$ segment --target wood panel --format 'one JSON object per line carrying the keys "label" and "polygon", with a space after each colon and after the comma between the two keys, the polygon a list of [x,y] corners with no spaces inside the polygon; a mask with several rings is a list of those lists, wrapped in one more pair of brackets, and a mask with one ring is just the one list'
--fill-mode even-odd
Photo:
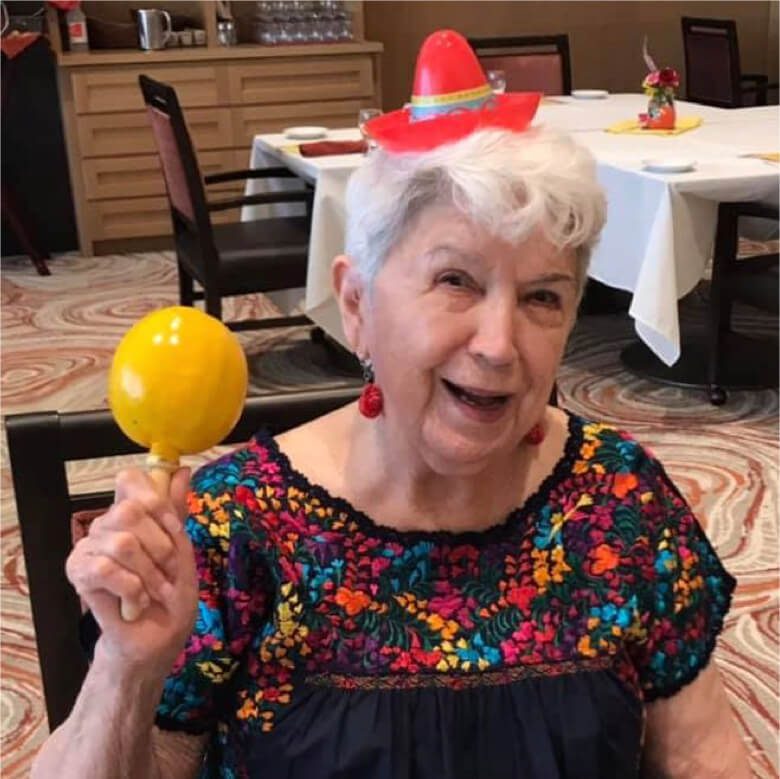
{"label": "wood panel", "polygon": [[[156,153],[156,150],[147,113],[127,113],[82,115],[77,117],[79,144],[84,158]],[[212,109],[188,109],[185,117],[193,143],[198,150],[216,149],[230,147],[233,139],[232,116],[229,108]]]}
{"label": "wood panel", "polygon": [[369,54],[339,57],[316,57],[293,59],[268,60],[249,65],[227,65],[231,104],[274,103],[287,103],[362,97],[374,94],[372,60]]}
{"label": "wood panel", "polygon": [[172,232],[170,213],[166,197],[122,199],[97,201],[86,204],[90,215],[92,240],[105,240],[109,239],[166,235]]}
{"label": "wood panel", "polygon": [[371,98],[363,100],[354,100],[334,102],[255,106],[233,109],[234,146],[249,149],[255,134],[277,132],[287,127],[298,125],[314,125],[332,128],[356,126],[359,108],[371,105]]}
{"label": "wood panel", "polygon": [[[171,235],[172,229],[167,197],[151,197],[149,198],[132,198],[91,201],[85,204],[88,214],[92,242],[128,238],[144,238]],[[228,211],[216,212],[212,215],[212,223],[219,224],[239,221],[238,209]]]}
{"label": "wood panel", "polygon": [[175,87],[180,103],[183,107],[213,107],[227,103],[224,66],[198,65],[183,67],[134,67],[79,71],[72,75],[75,106],[77,114],[128,112],[145,110],[137,76],[143,73]]}
{"label": "wood panel", "polygon": [[[89,200],[141,197],[166,194],[158,156],[153,154],[130,157],[116,157],[85,160],[83,164],[84,179],[86,195]],[[223,151],[203,151],[197,157],[202,176],[233,170],[234,156],[232,149]]]}

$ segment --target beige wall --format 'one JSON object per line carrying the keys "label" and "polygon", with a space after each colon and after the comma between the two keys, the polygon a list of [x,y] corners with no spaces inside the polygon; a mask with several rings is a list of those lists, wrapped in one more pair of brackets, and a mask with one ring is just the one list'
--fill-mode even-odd
{"label": "beige wall", "polygon": [[768,72],[773,63],[775,81],[777,74],[777,0],[724,2],[713,1],[611,2],[496,2],[490,0],[464,0],[460,2],[409,2],[370,0],[364,4],[366,38],[384,43],[383,68],[383,92],[385,109],[398,107],[409,99],[417,50],[426,35],[438,28],[451,27],[468,36],[521,35],[568,33],[571,45],[573,88],[604,88],[617,92],[638,92],[646,69],[641,56],[642,37],[648,34],[651,52],[659,65],[676,66],[685,78],[680,18],[684,15],[737,20],[742,67],[745,72]]}

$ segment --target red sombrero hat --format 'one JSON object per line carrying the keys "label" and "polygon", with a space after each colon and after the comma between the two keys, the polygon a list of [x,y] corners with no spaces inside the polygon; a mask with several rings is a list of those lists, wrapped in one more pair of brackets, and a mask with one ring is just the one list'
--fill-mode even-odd
{"label": "red sombrero hat", "polygon": [[441,30],[430,34],[423,43],[418,55],[411,106],[376,117],[366,124],[365,130],[381,147],[394,152],[427,151],[443,144],[461,139],[478,129],[504,129],[520,132],[527,128],[534,116],[542,95],[537,92],[493,94],[475,54],[464,37],[452,30]]}

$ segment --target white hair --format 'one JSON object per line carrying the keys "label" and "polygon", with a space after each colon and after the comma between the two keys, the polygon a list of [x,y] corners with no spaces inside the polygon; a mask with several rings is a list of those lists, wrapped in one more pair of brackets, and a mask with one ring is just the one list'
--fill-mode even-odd
{"label": "white hair", "polygon": [[578,287],[582,290],[592,249],[597,241],[606,217],[606,200],[596,178],[596,164],[591,154],[565,134],[535,129],[520,133],[498,130],[479,130],[464,139],[425,153],[390,154],[380,149],[372,152],[350,179],[347,192],[346,253],[352,257],[362,276],[370,283],[393,248],[424,210],[435,205],[451,205],[493,234],[511,243],[519,243],[539,228],[554,247],[576,251]]}

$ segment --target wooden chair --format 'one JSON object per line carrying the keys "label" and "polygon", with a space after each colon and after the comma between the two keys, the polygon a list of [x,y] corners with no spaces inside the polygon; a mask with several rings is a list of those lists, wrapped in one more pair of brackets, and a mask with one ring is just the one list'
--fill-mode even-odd
{"label": "wooden chair", "polygon": [[[222,320],[222,297],[302,287],[306,284],[312,191],[266,193],[214,202],[207,201],[204,185],[256,178],[268,179],[296,178],[287,168],[269,168],[221,173],[201,178],[196,156],[175,91],[172,87],[141,75],[139,80],[159,155],[170,207],[179,277],[180,304],[192,306],[196,300],[204,299],[206,312]],[[307,216],[272,218],[213,226],[210,216],[212,212],[254,204],[275,204],[280,203],[303,203],[307,205]],[[306,316],[226,321],[231,330],[241,330],[311,324]],[[204,291],[195,291],[196,280]]]}
{"label": "wooden chair", "polygon": [[[51,259],[48,249],[41,242],[36,222],[32,216],[13,174],[18,172],[7,168],[0,173],[0,212],[2,223],[8,227],[22,250],[30,259],[38,274],[42,276],[52,275],[46,261]],[[3,132],[6,133],[6,121],[14,120],[23,127],[29,126],[29,117],[19,116],[22,112],[14,109],[14,102],[11,97],[12,93],[17,94],[19,90],[14,84],[20,74],[20,69],[30,57],[31,51],[39,55],[41,49],[47,45],[44,37],[38,37],[33,43],[20,47],[19,54],[11,57],[2,52],[0,99],[1,112],[3,117]],[[21,64],[16,56],[23,56]],[[28,39],[33,37],[31,33],[27,33]],[[8,137],[14,137],[10,131]]]}
{"label": "wooden chair", "polygon": [[[80,600],[65,577],[65,562],[73,544],[72,521],[73,513],[105,508],[113,501],[111,492],[71,494],[66,475],[66,462],[95,458],[136,453],[141,450],[124,436],[108,410],[78,413],[43,412],[9,416],[5,419],[9,454],[28,580],[30,598],[49,727],[53,730],[68,717],[89,666],[80,639],[82,613]],[[250,398],[238,423],[224,443],[244,442],[262,426],[275,433],[294,427],[354,400],[359,392],[359,386],[350,388],[299,392]]]}
{"label": "wooden chair", "polygon": [[[764,350],[758,351],[759,342],[742,338],[737,344],[731,325],[733,301],[737,300],[756,306],[774,314],[778,313],[778,254],[766,254],[749,257],[738,257],[738,229],[740,216],[778,221],[778,207],[746,202],[725,202],[719,204],[709,301],[708,368],[709,397],[714,406],[726,403],[727,395],[723,385],[735,384],[742,387],[766,387],[777,386],[777,343],[771,345],[769,351],[774,353],[775,360],[767,359]],[[729,377],[729,360],[735,360],[737,354],[741,363],[747,363],[747,370],[742,372],[751,382],[741,377],[734,380]]]}
{"label": "wooden chair", "polygon": [[725,108],[766,105],[768,89],[777,89],[777,83],[770,84],[765,74],[742,74],[741,69],[736,24],[733,20],[681,17],[686,73],[686,99],[693,102]]}
{"label": "wooden chair", "polygon": [[507,91],[540,91],[547,95],[567,95],[571,93],[571,62],[568,35],[561,35],[482,38],[471,38],[469,42],[485,70],[499,69],[505,71]]}

